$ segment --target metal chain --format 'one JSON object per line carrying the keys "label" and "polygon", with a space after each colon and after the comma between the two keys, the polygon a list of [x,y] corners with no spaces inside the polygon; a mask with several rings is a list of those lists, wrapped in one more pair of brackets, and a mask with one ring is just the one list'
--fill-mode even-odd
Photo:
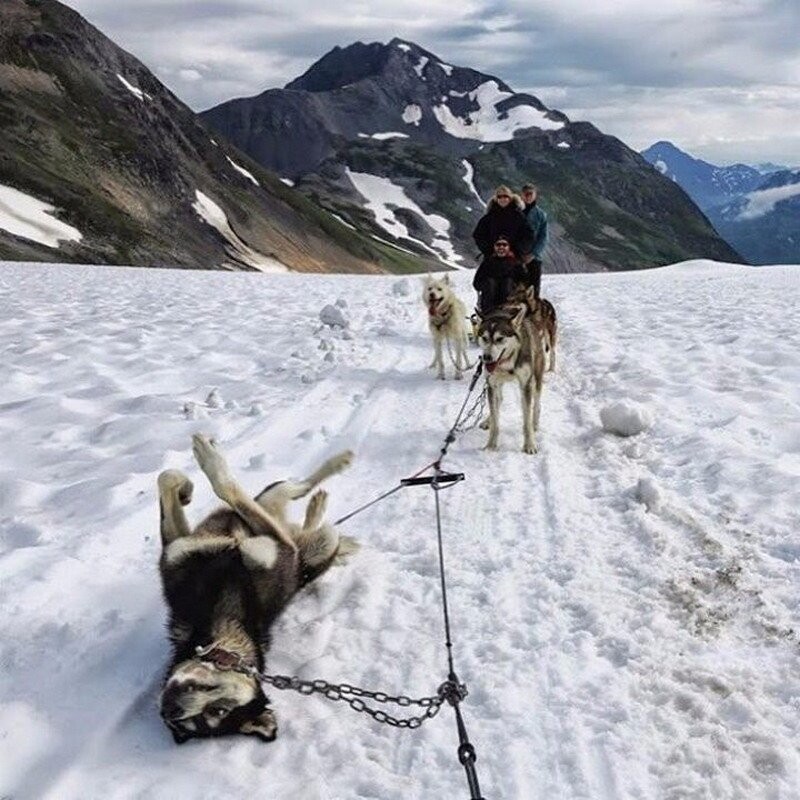
{"label": "metal chain", "polygon": [[458,424],[455,430],[461,433],[468,432],[478,426],[483,417],[486,405],[487,397],[487,389],[485,384],[482,390],[469,410],[465,413],[463,418]]}
{"label": "metal chain", "polygon": [[[415,729],[419,727],[426,721],[436,716],[444,702],[455,696],[462,700],[467,694],[465,686],[447,681],[440,686],[436,696],[413,699],[403,695],[394,696],[378,691],[372,691],[346,684],[332,684],[324,680],[304,680],[294,676],[258,674],[259,679],[279,690],[292,690],[304,695],[321,694],[331,701],[343,701],[356,711],[365,713],[377,721],[393,727]],[[370,706],[361,698],[368,698],[382,704],[392,703],[402,707],[419,706],[427,710],[422,714],[403,718],[395,717],[382,710]]]}

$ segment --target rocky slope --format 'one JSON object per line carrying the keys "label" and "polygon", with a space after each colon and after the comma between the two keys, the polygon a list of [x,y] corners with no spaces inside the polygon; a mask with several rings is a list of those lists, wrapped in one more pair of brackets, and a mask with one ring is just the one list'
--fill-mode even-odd
{"label": "rocky slope", "polygon": [[276,176],[213,134],[136,59],[122,50],[73,11],[54,0],[4,0],[0,5],[0,259],[48,260],[210,268],[318,271],[412,271],[430,266],[434,260],[397,250],[352,230],[284,184]]}
{"label": "rocky slope", "polygon": [[417,253],[436,253],[460,265],[473,265],[475,249],[469,236],[493,187],[504,181],[516,186],[531,179],[541,186],[542,204],[551,214],[553,235],[547,266],[560,271],[639,268],[702,256],[735,262],[739,256],[722,241],[686,194],[673,182],[654,171],[641,156],[588,123],[576,123],[527,94],[517,93],[496,77],[449,64],[414,44],[396,39],[387,44],[358,44],[332,50],[284,89],[271,89],[255,97],[232,100],[201,114],[205,122],[261,164],[296,182],[298,189],[357,228]]}

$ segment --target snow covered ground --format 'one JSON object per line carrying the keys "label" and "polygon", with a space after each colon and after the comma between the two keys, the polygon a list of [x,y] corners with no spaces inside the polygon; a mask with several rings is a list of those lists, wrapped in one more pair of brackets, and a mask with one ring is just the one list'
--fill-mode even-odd
{"label": "snow covered ground", "polygon": [[[799,797],[800,686],[798,616],[800,566],[800,267],[748,268],[697,262],[636,274],[545,276],[545,293],[557,304],[562,330],[558,372],[546,380],[538,456],[522,455],[517,392],[506,392],[500,452],[484,453],[485,432],[472,430],[453,445],[449,464],[469,479],[442,496],[456,667],[471,690],[464,707],[484,795],[495,800],[699,799],[788,800]],[[323,457],[348,446],[358,453],[353,469],[331,481],[332,517],[342,515],[430,461],[464,396],[467,382],[437,382],[426,369],[431,353],[416,279],[273,275],[0,264],[0,656],[0,798],[66,800],[142,798],[268,798],[272,800],[421,800],[468,797],[450,708],[415,732],[394,730],[327,700],[269,691],[282,727],[273,745],[247,738],[174,744],[156,712],[156,697],[168,651],[156,567],[159,549],[155,478],[166,467],[184,468],[195,481],[192,520],[216,505],[190,456],[190,435],[201,430],[217,436],[244,485],[255,491],[274,478],[303,474]],[[434,693],[446,673],[430,491],[407,489],[343,526],[364,544],[360,553],[296,599],[278,625],[268,663],[271,670],[419,696]],[[321,329],[318,311],[340,298],[349,329]],[[603,410],[615,426],[632,414],[643,432],[622,438],[601,427]],[[467,300],[468,273],[454,276]]]}

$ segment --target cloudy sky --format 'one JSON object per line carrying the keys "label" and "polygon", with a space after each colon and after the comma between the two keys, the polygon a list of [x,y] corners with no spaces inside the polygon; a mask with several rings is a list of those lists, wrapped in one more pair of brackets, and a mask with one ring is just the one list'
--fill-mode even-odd
{"label": "cloudy sky", "polygon": [[696,155],[718,163],[771,161],[800,165],[800,0],[659,0],[649,8],[639,0],[414,0],[340,0],[330,3],[317,0],[66,0],[77,10],[151,68],[161,80],[194,108],[200,111],[232,97],[252,95],[295,78],[331,47],[357,41],[388,41],[395,36],[414,41],[449,62],[498,75],[515,89],[527,91],[575,119],[586,119],[638,149],[665,138]]}

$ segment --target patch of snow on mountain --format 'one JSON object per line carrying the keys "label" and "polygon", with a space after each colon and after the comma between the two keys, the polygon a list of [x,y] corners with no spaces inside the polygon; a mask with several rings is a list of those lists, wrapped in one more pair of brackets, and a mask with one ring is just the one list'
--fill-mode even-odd
{"label": "patch of snow on mountain", "polygon": [[485,203],[476,189],[474,182],[474,169],[472,164],[466,159],[462,159],[462,164],[465,168],[466,172],[464,176],[462,176],[464,181],[467,185],[475,197],[477,198],[481,205],[481,207],[485,207]]}
{"label": "patch of snow on mountain", "polygon": [[480,107],[475,111],[469,112],[466,119],[456,116],[446,103],[433,107],[434,114],[446,132],[454,137],[489,142],[507,141],[513,139],[515,131],[536,127],[543,130],[557,130],[564,127],[564,123],[550,120],[543,111],[529,105],[520,105],[506,110],[501,114],[497,109],[497,105],[505,99],[513,97],[513,93],[501,91],[496,81],[486,81],[468,94],[470,99]]}
{"label": "patch of snow on mountain", "polygon": [[429,58],[425,56],[421,56],[418,64],[413,67],[418,76],[424,80],[423,73],[424,70],[429,61]]}
{"label": "patch of snow on mountain", "polygon": [[256,186],[260,186],[260,185],[256,178],[247,170],[235,162],[229,157],[226,154],[226,158],[235,170],[241,174],[249,180]]}
{"label": "patch of snow on mountain", "polygon": [[79,230],[52,216],[56,210],[53,206],[11,187],[0,184],[0,228],[16,236],[33,241],[51,248],[59,248],[61,241],[81,241],[83,235]]}
{"label": "patch of snow on mountain", "polygon": [[196,190],[196,202],[192,204],[192,208],[205,222],[216,230],[228,242],[237,260],[263,272],[284,272],[288,271],[285,265],[274,258],[265,255],[248,246],[233,230],[223,209],[209,197],[199,190]]}
{"label": "patch of snow on mountain", "polygon": [[557,144],[557,148],[562,149],[570,149],[571,146],[570,143],[561,141]]}
{"label": "patch of snow on mountain", "polygon": [[409,138],[408,134],[400,132],[382,132],[378,133],[375,133],[370,136],[370,138],[378,140],[386,140],[394,138]]}
{"label": "patch of snow on mountain", "polygon": [[657,160],[654,165],[657,170],[663,174],[666,174],[668,171],[668,165],[662,160]]}
{"label": "patch of snow on mountain", "polygon": [[397,47],[405,52],[409,52],[412,48],[407,44],[403,43],[399,43],[398,42]]}
{"label": "patch of snow on mountain", "polygon": [[354,226],[339,215],[333,212],[329,212],[335,219],[343,225],[353,230],[357,230],[355,226]]}
{"label": "patch of snow on mountain", "polygon": [[418,126],[422,117],[422,110],[420,106],[416,104],[410,104],[405,107],[402,116],[403,121],[408,124],[412,124]]}
{"label": "patch of snow on mountain", "polygon": [[[449,264],[460,267],[461,257],[456,254],[449,236],[450,223],[445,217],[435,214],[427,214],[410,198],[406,194],[403,188],[394,184],[387,178],[366,173],[353,172],[346,167],[346,173],[354,187],[366,200],[367,207],[374,215],[377,223],[395,238],[414,242]],[[412,212],[422,218],[435,232],[431,246],[410,235],[407,226],[396,217],[393,208],[401,208]]]}
{"label": "patch of snow on mountain", "polygon": [[763,216],[772,211],[777,203],[791,198],[800,195],[800,183],[796,183],[752,192],[745,195],[747,204],[740,213],[738,219],[743,220],[753,219]]}
{"label": "patch of snow on mountain", "polygon": [[280,177],[280,181],[286,185],[292,187],[294,187],[295,183],[293,180],[285,177]]}
{"label": "patch of snow on mountain", "polygon": [[117,76],[119,80],[125,87],[127,89],[143,103],[145,99],[152,100],[151,96],[141,90],[129,82],[121,75],[117,72]]}
{"label": "patch of snow on mountain", "polygon": [[452,76],[453,66],[441,62],[437,62],[437,64],[445,73],[447,77]]}

